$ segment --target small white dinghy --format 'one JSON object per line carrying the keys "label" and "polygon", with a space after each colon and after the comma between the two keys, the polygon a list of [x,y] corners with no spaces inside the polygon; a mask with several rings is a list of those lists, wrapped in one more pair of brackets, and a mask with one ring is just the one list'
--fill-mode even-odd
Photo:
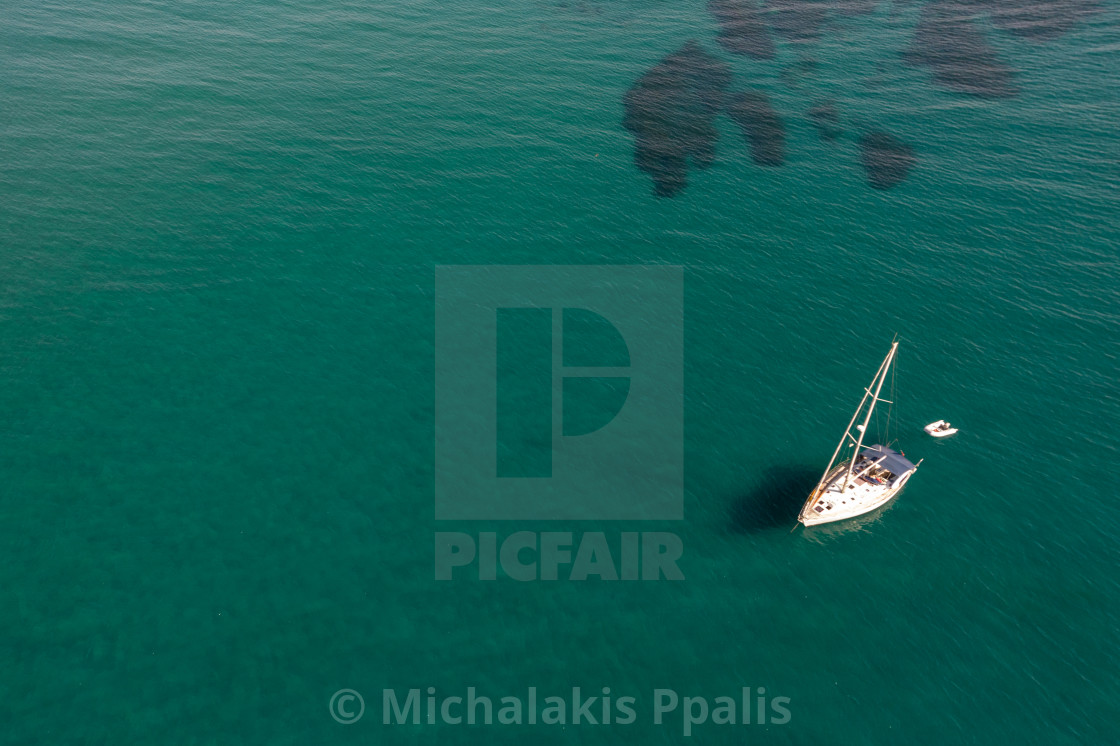
{"label": "small white dinghy", "polygon": [[950,423],[944,420],[939,420],[924,427],[925,432],[934,437],[940,438],[950,436],[957,433],[958,429],[950,425]]}

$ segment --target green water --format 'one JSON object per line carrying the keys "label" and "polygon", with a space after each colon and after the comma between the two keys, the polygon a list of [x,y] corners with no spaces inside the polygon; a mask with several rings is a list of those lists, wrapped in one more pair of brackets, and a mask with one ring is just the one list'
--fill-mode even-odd
{"label": "green water", "polygon": [[[711,699],[753,686],[790,699],[788,725],[698,726],[693,739],[707,743],[1114,743],[1120,718],[1120,621],[1116,498],[1118,309],[1120,17],[1111,5],[1048,44],[991,33],[993,47],[1018,73],[1019,97],[987,102],[934,88],[927,71],[897,64],[920,10],[910,4],[835,23],[810,49],[819,66],[793,89],[780,76],[802,53],[787,43],[767,62],[730,56],[715,43],[717,24],[700,2],[328,3],[13,3],[0,24],[0,708],[5,743],[670,743],[682,740],[679,715],[654,726],[649,698],[657,686]],[[649,264],[685,267],[685,521],[651,524],[437,524],[433,519],[433,274],[438,264]],[[757,168],[733,122],[720,116],[716,161],[674,199],[655,199],[622,123],[622,96],[641,74],[691,38],[733,66],[736,88],[765,89],[787,125],[787,160],[780,169]],[[434,581],[431,569],[434,530],[675,531],[684,541],[683,583]],[[907,455],[926,459],[900,498],[874,520],[841,530],[789,533],[805,479],[814,480],[894,332],[902,335],[894,415]],[[616,726],[382,725],[381,690],[433,687],[443,695],[567,694],[573,686],[638,697],[638,722]],[[855,140],[866,127],[885,128],[914,147],[918,165],[890,192],[867,187]],[[848,134],[836,146],[821,142],[803,112],[822,95],[836,99]],[[365,695],[365,718],[345,727],[331,719],[327,702],[343,687]],[[962,429],[953,440],[926,439],[919,427],[944,416]]]}

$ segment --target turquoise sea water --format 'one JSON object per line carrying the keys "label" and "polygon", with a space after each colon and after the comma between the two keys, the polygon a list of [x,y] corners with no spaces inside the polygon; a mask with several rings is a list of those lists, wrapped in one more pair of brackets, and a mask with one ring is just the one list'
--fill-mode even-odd
{"label": "turquoise sea water", "polygon": [[[832,21],[818,41],[779,44],[773,61],[731,56],[716,43],[718,25],[701,2],[319,3],[15,2],[0,22],[0,724],[7,743],[672,743],[682,739],[679,716],[654,726],[649,698],[656,686],[710,699],[754,686],[791,699],[789,725],[699,726],[693,739],[707,743],[1115,743],[1120,716],[1117,462],[1120,241],[1120,16],[1113,4],[1046,43],[987,29],[992,46],[1017,75],[1018,97],[986,101],[934,87],[928,70],[899,64],[921,7],[883,4],[871,15]],[[652,264],[685,267],[685,521],[652,525],[530,524],[496,530],[672,530],[683,538],[683,583],[433,581],[432,531],[496,527],[433,522],[433,269],[440,264]],[[622,123],[624,93],[643,73],[692,38],[733,67],[735,88],[765,90],[787,126],[784,166],[755,167],[736,125],[721,115],[715,161],[673,199],[656,199]],[[895,332],[902,335],[894,409],[904,449],[925,461],[900,498],[875,519],[841,530],[788,532],[797,508]],[[567,694],[573,686],[639,697],[637,723],[619,726],[382,726],[380,691],[432,686],[445,694]],[[884,128],[913,147],[918,162],[907,180],[888,192],[868,187],[855,139],[869,128]],[[820,141],[804,112],[821,97],[836,100],[847,135],[835,146]],[[365,695],[366,717],[346,727],[331,719],[327,702],[342,687]],[[944,416],[963,429],[953,440],[926,439],[919,427]]]}

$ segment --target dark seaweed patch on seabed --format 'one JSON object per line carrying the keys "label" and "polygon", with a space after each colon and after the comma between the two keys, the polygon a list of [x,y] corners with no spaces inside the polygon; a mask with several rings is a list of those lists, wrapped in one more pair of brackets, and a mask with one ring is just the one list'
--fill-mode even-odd
{"label": "dark seaweed patch on seabed", "polygon": [[[936,86],[986,99],[1009,98],[1019,93],[1012,69],[1002,61],[988,41],[984,28],[999,30],[1037,42],[1050,40],[1074,28],[1085,16],[1100,10],[1100,0],[933,0],[924,5],[908,47],[900,54],[908,65],[929,68]],[[730,67],[691,42],[647,72],[625,95],[625,125],[635,136],[635,164],[653,177],[657,196],[673,196],[686,187],[689,167],[704,168],[711,164],[718,135],[712,123],[731,78]],[[784,40],[806,46],[819,38],[831,18],[859,15],[874,11],[880,4],[878,0],[708,0],[709,11],[720,23],[719,43],[730,52],[766,60],[777,56],[776,44]],[[778,166],[784,159],[784,132],[780,118],[762,94],[743,94],[728,109],[750,143],[755,163]],[[885,132],[871,131],[860,140],[861,157],[872,187],[886,190],[905,179],[915,162],[914,151]],[[835,105],[817,103],[808,113],[822,140],[834,141],[843,135]],[[798,64],[784,68],[780,78],[791,87],[799,87],[815,58],[802,56]],[[909,0],[893,0],[897,6]]]}
{"label": "dark seaweed patch on seabed", "polygon": [[1017,91],[1010,68],[1000,60],[982,32],[974,26],[973,6],[957,0],[937,0],[923,7],[910,47],[904,54],[904,60],[915,66],[926,66],[932,70],[935,82],[950,89],[984,98],[1003,98],[1015,96]]}
{"label": "dark seaweed patch on seabed", "polygon": [[819,37],[821,28],[825,22],[830,4],[824,0],[769,0],[766,5],[766,17],[772,29],[781,36],[790,40],[811,40]]}
{"label": "dark seaweed patch on seabed", "polygon": [[1098,3],[1093,0],[976,0],[976,5],[990,14],[994,25],[1017,36],[1040,41],[1051,40],[1071,30],[1085,17],[1100,10]]}
{"label": "dark seaweed patch on seabed", "polygon": [[903,56],[912,65],[925,65],[933,71],[935,82],[947,88],[985,98],[1005,98],[1018,94],[1011,69],[1001,61],[978,26],[986,13],[994,26],[1019,37],[1041,42],[1053,39],[1072,29],[1085,17],[1100,10],[1097,0],[935,0],[923,7],[910,47]]}
{"label": "dark seaweed patch on seabed", "polygon": [[872,12],[878,4],[878,0],[767,0],[761,8],[757,0],[709,0],[708,8],[721,24],[720,43],[732,53],[767,59],[773,57],[775,52],[767,27],[780,36],[791,41],[810,41],[818,38],[830,14],[838,16],[856,16]]}
{"label": "dark seaweed patch on seabed", "polygon": [[775,53],[774,45],[756,0],[709,0],[708,9],[719,22],[721,27],[717,40],[728,52],[760,59],[771,59]]}
{"label": "dark seaweed patch on seabed", "polygon": [[830,6],[831,10],[836,14],[842,16],[855,16],[868,14],[874,11],[879,4],[879,0],[835,0]]}
{"label": "dark seaweed patch on seabed", "polygon": [[877,189],[884,190],[889,189],[905,180],[916,160],[913,149],[890,134],[882,131],[870,131],[859,140],[861,162],[866,172],[870,185]]}
{"label": "dark seaweed patch on seabed", "polygon": [[785,138],[784,125],[765,94],[757,91],[750,91],[739,94],[732,99],[728,107],[728,114],[738,125],[750,146],[754,163],[766,166],[780,166],[784,161],[784,144]]}
{"label": "dark seaweed patch on seabed", "polygon": [[829,100],[817,103],[808,111],[808,116],[814,125],[821,140],[827,142],[834,142],[843,135],[843,129],[840,123],[839,111],[834,101]]}
{"label": "dark seaweed patch on seabed", "polygon": [[689,166],[704,169],[712,163],[718,134],[713,122],[723,105],[724,92],[731,80],[731,69],[726,63],[710,55],[692,40],[645,73],[626,94],[624,101],[625,114],[624,125],[635,137],[635,165],[653,178],[656,196],[672,197],[686,187]]}

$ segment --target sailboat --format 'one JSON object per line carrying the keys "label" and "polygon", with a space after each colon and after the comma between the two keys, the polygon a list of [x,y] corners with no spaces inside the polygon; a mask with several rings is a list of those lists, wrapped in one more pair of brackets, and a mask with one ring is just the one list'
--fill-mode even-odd
{"label": "sailboat", "polygon": [[[870,385],[866,388],[862,399],[820,480],[802,507],[798,520],[806,526],[833,522],[851,518],[870,512],[884,505],[898,493],[920,465],[910,462],[904,454],[883,444],[876,444],[864,447],[864,439],[875,405],[880,402],[891,403],[879,396],[897,352],[898,344],[895,340]],[[836,464],[846,444],[852,451],[850,456]],[[864,414],[861,424],[857,424],[860,414]]]}

